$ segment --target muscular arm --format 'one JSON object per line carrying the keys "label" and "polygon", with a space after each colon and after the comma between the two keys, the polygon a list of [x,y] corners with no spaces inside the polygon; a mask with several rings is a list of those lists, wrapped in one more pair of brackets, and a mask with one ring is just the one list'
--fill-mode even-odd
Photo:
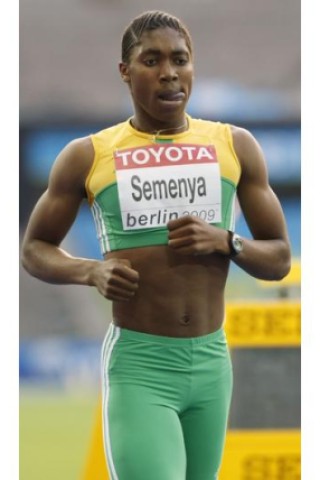
{"label": "muscular arm", "polygon": [[31,215],[23,241],[22,248],[22,263],[25,269],[32,275],[42,280],[52,283],[66,283],[84,284],[88,283],[89,261],[72,257],[59,246],[69,230],[75,219],[84,196],[84,179],[90,167],[93,157],[93,150],[89,139],[80,139],[69,144],[58,156],[53,166],[49,179],[48,187],[37,203]]}
{"label": "muscular arm", "polygon": [[[279,202],[268,182],[268,177],[262,150],[252,135],[244,129],[232,127],[235,150],[241,163],[242,171],[241,177],[238,187],[238,198],[253,239],[244,239],[244,247],[242,252],[231,259],[241,268],[254,277],[267,280],[278,280],[282,278],[290,271],[290,248],[284,216]],[[208,224],[197,217],[189,216],[168,222],[169,236],[169,246],[178,253],[186,255],[202,255],[217,254],[230,257],[230,250],[227,231]]]}
{"label": "muscular arm", "polygon": [[113,300],[124,300],[130,298],[136,290],[138,274],[130,268],[130,262],[121,259],[106,261],[102,261],[73,257],[59,246],[71,227],[77,215],[81,203],[85,196],[85,180],[92,164],[94,155],[93,147],[89,137],[72,141],[60,154],[57,158],[50,174],[48,188],[37,203],[31,215],[22,244],[22,263],[25,269],[32,275],[48,283],[65,284],[94,285],[102,295]]}
{"label": "muscular arm", "polygon": [[234,147],[242,166],[242,173],[238,188],[238,197],[240,205],[248,226],[253,236],[253,240],[245,239],[243,251],[233,259],[236,264],[254,277],[267,280],[279,280],[289,273],[290,265],[290,248],[285,220],[280,203],[270,186],[263,153],[258,143],[248,131],[233,126]]}

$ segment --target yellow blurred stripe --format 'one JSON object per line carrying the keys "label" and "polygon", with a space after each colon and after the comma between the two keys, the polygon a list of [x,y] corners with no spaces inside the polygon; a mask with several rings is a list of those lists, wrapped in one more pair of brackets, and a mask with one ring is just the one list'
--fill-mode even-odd
{"label": "yellow blurred stripe", "polygon": [[80,480],[110,480],[110,478],[107,469],[105,456],[104,451],[103,443],[102,420],[102,405],[100,400],[97,407],[96,417],[93,430],[88,453],[88,457],[86,459],[83,476]]}
{"label": "yellow blurred stripe", "polygon": [[301,435],[300,430],[246,430],[236,431],[230,430],[227,434],[225,450],[219,480],[240,480],[244,479],[257,480],[297,480],[301,478]]}
{"label": "yellow blurred stripe", "polygon": [[293,346],[299,346],[301,342],[301,306],[299,301],[278,301],[264,302],[250,303],[247,302],[241,303],[228,304],[226,308],[226,319],[225,328],[227,337],[230,347],[270,347]]}
{"label": "yellow blurred stripe", "polygon": [[301,283],[301,264],[300,260],[294,260],[292,263],[291,268],[287,276],[282,279],[283,280],[272,282],[268,281],[258,280],[259,283],[262,287],[267,288],[290,287],[293,286],[299,286]]}

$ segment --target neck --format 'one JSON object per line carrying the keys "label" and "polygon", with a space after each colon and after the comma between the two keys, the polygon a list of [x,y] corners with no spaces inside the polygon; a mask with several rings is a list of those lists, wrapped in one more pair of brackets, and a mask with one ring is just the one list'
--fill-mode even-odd
{"label": "neck", "polygon": [[132,127],[139,131],[146,133],[148,133],[154,136],[159,136],[165,134],[170,134],[172,135],[177,133],[181,133],[187,130],[189,126],[187,117],[184,117],[183,122],[180,124],[176,126],[166,127],[168,128],[163,128],[159,124],[159,127],[155,128],[151,128],[151,126],[145,127],[147,128],[142,127],[136,119],[137,118],[133,117],[130,120]]}

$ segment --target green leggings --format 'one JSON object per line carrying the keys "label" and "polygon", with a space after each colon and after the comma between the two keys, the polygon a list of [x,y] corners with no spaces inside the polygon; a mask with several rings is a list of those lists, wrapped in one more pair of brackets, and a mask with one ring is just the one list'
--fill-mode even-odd
{"label": "green leggings", "polygon": [[103,395],[103,426],[105,453],[110,480],[216,480],[223,453],[232,389],[232,367],[224,330],[222,329],[204,336],[192,338],[175,338],[152,335],[120,328],[111,324],[103,344],[102,353]]}

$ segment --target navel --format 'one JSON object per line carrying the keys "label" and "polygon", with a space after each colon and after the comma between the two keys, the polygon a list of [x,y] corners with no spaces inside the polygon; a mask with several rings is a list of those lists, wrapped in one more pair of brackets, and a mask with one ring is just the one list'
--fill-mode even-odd
{"label": "navel", "polygon": [[186,314],[185,314],[181,317],[180,322],[183,325],[189,325],[191,321],[191,319],[190,315]]}

